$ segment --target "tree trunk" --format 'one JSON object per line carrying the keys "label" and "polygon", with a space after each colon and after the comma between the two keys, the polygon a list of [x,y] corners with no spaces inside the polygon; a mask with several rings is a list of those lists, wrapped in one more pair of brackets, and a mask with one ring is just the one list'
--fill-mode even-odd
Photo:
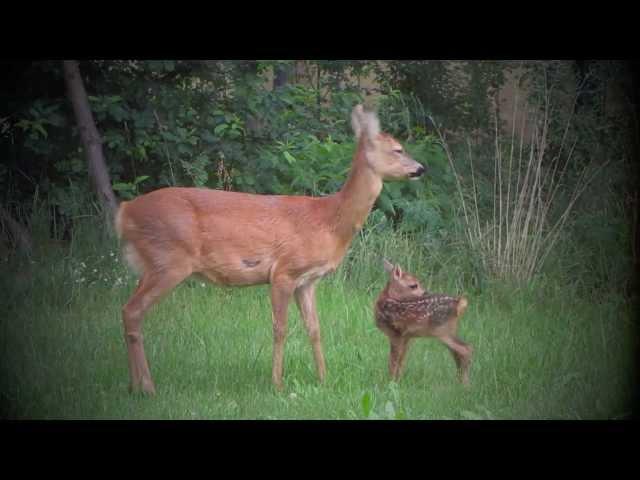
{"label": "tree trunk", "polygon": [[118,203],[112,188],[109,174],[106,165],[102,147],[102,140],[96,127],[80,72],[77,61],[63,61],[64,74],[68,95],[73,107],[83,146],[87,155],[88,167],[88,172],[104,211],[109,231],[112,231],[113,220],[118,207]]}
{"label": "tree trunk", "polygon": [[281,88],[286,85],[289,81],[289,77],[291,72],[291,65],[287,64],[280,64],[275,67],[274,72],[274,90]]}
{"label": "tree trunk", "polygon": [[4,225],[10,233],[12,238],[19,250],[27,254],[31,254],[33,247],[33,243],[30,235],[26,228],[24,227],[12,217],[10,213],[0,204],[0,223],[4,224]]}

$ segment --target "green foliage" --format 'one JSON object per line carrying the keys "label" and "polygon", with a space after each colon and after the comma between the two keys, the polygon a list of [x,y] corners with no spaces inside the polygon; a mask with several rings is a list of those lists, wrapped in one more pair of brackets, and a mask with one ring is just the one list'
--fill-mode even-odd
{"label": "green foliage", "polygon": [[123,183],[114,183],[113,186],[114,191],[119,192],[127,201],[136,197],[139,193],[138,185],[149,178],[149,176],[143,175],[136,178],[133,182]]}
{"label": "green foliage", "polygon": [[406,144],[406,148],[413,158],[422,163],[427,169],[426,173],[419,181],[386,183],[376,205],[393,221],[396,226],[407,232],[428,231],[435,237],[441,237],[453,216],[455,208],[455,202],[451,195],[455,187],[454,179],[443,151],[432,136],[428,136],[419,139],[414,144]]}
{"label": "green foliage", "polygon": [[[578,170],[593,161],[602,164],[608,161],[631,160],[634,144],[637,140],[637,122],[633,108],[634,104],[629,66],[619,61],[579,61],[573,62],[549,60],[524,64],[521,83],[529,87],[531,97],[535,104],[542,105],[547,102],[557,106],[551,113],[552,118],[548,138],[551,148],[556,152],[573,148],[576,159],[574,168]],[[566,131],[564,127],[570,119],[572,127]]]}
{"label": "green foliage", "polygon": [[[362,418],[369,420],[402,420],[410,418],[410,414],[402,406],[400,395],[400,391],[396,382],[389,382],[388,392],[391,399],[387,400],[380,406],[377,405],[377,396],[375,392],[367,391],[363,394],[361,398]],[[385,392],[379,392],[381,397]]]}
{"label": "green foliage", "polygon": [[488,128],[493,117],[490,105],[491,100],[505,80],[505,73],[514,66],[512,62],[500,61],[464,61],[422,60],[418,61],[399,61],[389,62],[386,68],[379,67],[377,71],[378,77],[387,92],[402,91],[407,98],[404,102],[408,105],[414,123],[423,126],[429,124],[427,117],[432,115],[439,124],[443,125],[449,130],[470,133],[475,130]]}
{"label": "green foliage", "polygon": [[387,92],[379,95],[379,114],[381,121],[385,126],[385,130],[399,138],[406,138],[410,141],[415,137],[419,138],[427,133],[427,113],[423,104],[417,96],[413,93],[407,94],[391,87]]}
{"label": "green foliage", "polygon": [[[592,259],[574,271],[605,286],[618,278],[630,283],[629,236],[635,234],[624,211],[637,211],[637,195],[630,158],[631,146],[629,100],[621,62],[586,62],[581,77],[574,62],[488,62],[311,60],[301,74],[299,62],[285,60],[263,61],[98,61],[82,62],[80,66],[104,148],[114,190],[122,200],[168,185],[199,186],[259,193],[325,195],[337,191],[345,180],[355,147],[350,124],[351,110],[356,103],[369,100],[360,80],[371,73],[378,82],[376,103],[383,128],[403,142],[414,158],[428,167],[425,177],[413,182],[386,183],[362,236],[394,230],[419,245],[420,252],[398,251],[399,255],[424,262],[436,273],[451,266],[461,284],[481,290],[487,279],[480,259],[470,250],[460,254],[464,237],[458,226],[461,212],[455,177],[440,145],[435,140],[430,114],[449,131],[473,132],[477,207],[483,218],[491,218],[495,195],[494,188],[493,142],[475,142],[493,136],[491,99],[514,67],[524,72],[523,85],[528,85],[534,99],[548,95],[554,106],[547,136],[549,159],[575,149],[559,198],[556,216],[569,199],[562,194],[579,181],[578,172],[589,160],[621,162],[619,169],[606,174],[616,182],[595,182],[594,190],[577,204],[563,245],[576,244],[575,251],[597,251],[592,239],[599,238],[608,252],[604,263]],[[60,65],[55,62],[36,62],[24,72],[60,89],[51,93],[31,89],[25,98],[7,98],[11,108],[0,120],[0,145],[8,162],[0,167],[0,185],[4,200],[19,218],[30,219],[34,194],[48,201],[54,227],[73,228],[73,219],[95,214],[96,207],[72,110],[65,96]],[[471,178],[471,162],[457,162],[459,178],[466,186]],[[288,81],[274,90],[271,81],[274,70],[284,71]],[[620,96],[623,109],[604,108],[611,96]],[[455,158],[465,158],[468,145],[454,145]],[[598,202],[605,203],[614,215],[598,213]],[[346,260],[351,267],[364,258],[354,254]],[[575,81],[583,86],[574,106]],[[621,191],[625,200],[611,201]],[[562,129],[571,115],[571,129]],[[500,146],[503,159],[510,153]]]}
{"label": "green foliage", "polygon": [[258,156],[264,169],[253,179],[244,175],[243,180],[250,190],[261,192],[271,192],[279,194],[297,194],[324,195],[336,192],[345,180],[350,167],[351,161],[355,146],[351,141],[343,143],[336,143],[330,135],[323,140],[319,140],[314,134],[293,135],[284,141],[276,141],[274,146],[261,149]]}

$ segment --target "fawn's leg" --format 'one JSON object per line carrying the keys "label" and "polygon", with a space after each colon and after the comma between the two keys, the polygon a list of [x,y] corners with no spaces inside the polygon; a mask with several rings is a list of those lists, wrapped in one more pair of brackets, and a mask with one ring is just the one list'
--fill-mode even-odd
{"label": "fawn's leg", "polygon": [[293,284],[288,278],[283,278],[279,279],[275,278],[272,282],[271,292],[272,310],[273,333],[274,337],[272,374],[272,380],[275,387],[280,391],[283,387],[282,379],[283,373],[283,363],[284,347],[287,333],[288,307],[294,289]]}
{"label": "fawn's leg", "polygon": [[407,340],[400,336],[392,335],[394,336],[389,336],[390,345],[389,366],[389,371],[393,380],[397,381],[400,375],[401,363],[404,357],[406,350],[406,344]]}
{"label": "fawn's leg", "polygon": [[397,374],[398,378],[401,376],[404,369],[407,351],[408,351],[410,339],[409,337],[401,337],[399,346],[398,365],[398,370]]}
{"label": "fawn's leg", "polygon": [[155,389],[144,350],[142,330],[142,325],[145,312],[165,294],[171,290],[191,274],[190,266],[181,268],[176,268],[162,272],[145,272],[141,278],[135,291],[122,310],[130,376],[130,383],[129,390],[133,392],[141,389],[144,393],[155,394]]}
{"label": "fawn's leg", "polygon": [[318,375],[320,382],[324,382],[325,372],[325,364],[322,347],[319,323],[317,312],[315,296],[315,281],[301,286],[295,290],[295,299],[304,321],[312,346],[315,361]]}
{"label": "fawn's leg", "polygon": [[448,336],[439,339],[446,344],[453,356],[457,366],[459,379],[465,385],[469,385],[469,375],[468,373],[473,351],[472,347],[455,336]]}

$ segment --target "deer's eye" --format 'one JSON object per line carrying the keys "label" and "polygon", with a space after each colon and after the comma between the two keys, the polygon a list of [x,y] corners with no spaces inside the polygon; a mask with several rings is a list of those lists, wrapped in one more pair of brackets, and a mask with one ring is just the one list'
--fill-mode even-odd
{"label": "deer's eye", "polygon": [[402,154],[403,152],[403,150],[401,149],[394,149],[393,152],[398,154]]}
{"label": "deer's eye", "polygon": [[413,290],[417,289],[418,287],[418,285],[416,284],[411,284],[413,285],[409,285],[409,288]]}

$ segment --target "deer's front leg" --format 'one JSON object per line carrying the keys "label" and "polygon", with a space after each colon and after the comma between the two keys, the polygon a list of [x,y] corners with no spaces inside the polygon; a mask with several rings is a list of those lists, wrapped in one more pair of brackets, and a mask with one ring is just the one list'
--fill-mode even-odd
{"label": "deer's front leg", "polygon": [[322,347],[319,322],[316,305],[315,294],[315,281],[299,286],[295,291],[295,298],[303,319],[311,342],[318,375],[320,382],[323,382],[325,377],[325,364]]}
{"label": "deer's front leg", "polygon": [[392,378],[396,383],[400,379],[410,338],[397,335],[393,335],[389,337],[390,344],[389,367],[389,371]]}
{"label": "deer's front leg", "polygon": [[409,343],[411,339],[407,337],[401,337],[398,346],[399,351],[398,354],[396,380],[399,379],[402,374],[404,368],[406,357],[407,352],[409,347]]}
{"label": "deer's front leg", "polygon": [[402,338],[399,336],[393,335],[389,337],[390,346],[389,363],[389,372],[392,380],[397,381],[399,378],[400,356],[402,348]]}
{"label": "deer's front leg", "polygon": [[288,307],[293,291],[293,282],[286,278],[276,279],[272,282],[271,292],[273,332],[274,337],[273,352],[272,380],[275,387],[280,391],[283,387],[282,379],[283,375],[283,365],[284,347],[287,333]]}

